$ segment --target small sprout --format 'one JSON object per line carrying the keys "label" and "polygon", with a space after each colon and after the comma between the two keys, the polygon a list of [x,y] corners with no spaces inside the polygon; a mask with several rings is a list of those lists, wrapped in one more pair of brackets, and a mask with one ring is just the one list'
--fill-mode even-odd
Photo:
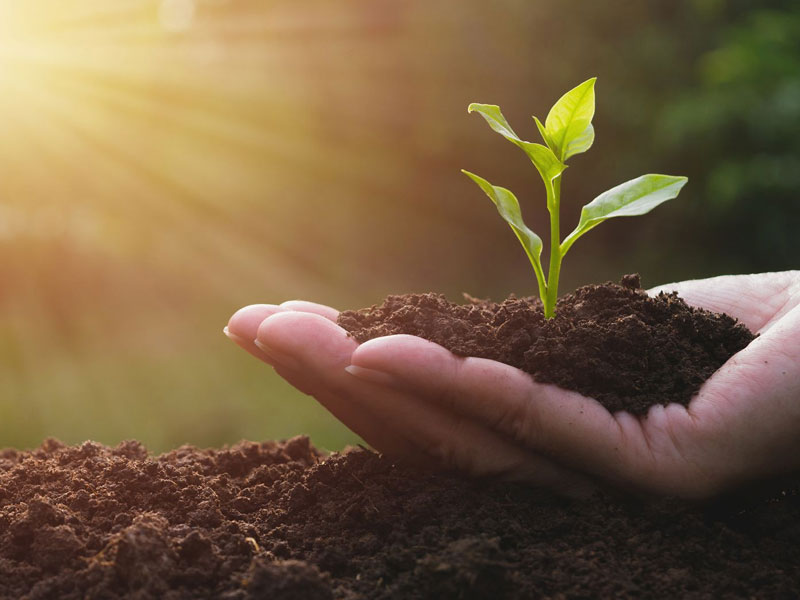
{"label": "small sprout", "polygon": [[517,198],[507,189],[493,185],[479,176],[462,169],[492,200],[501,216],[512,228],[523,247],[534,269],[546,319],[554,317],[562,259],[575,241],[585,233],[609,218],[642,215],[664,202],[676,197],[688,180],[686,177],[652,174],[644,175],[619,185],[601,194],[583,207],[577,227],[562,242],[559,221],[561,178],[569,158],[586,151],[593,145],[595,135],[592,121],[595,110],[595,77],[564,94],[551,109],[543,124],[537,117],[533,118],[546,145],[523,141],[509,125],[498,106],[474,103],[469,105],[468,112],[479,112],[492,129],[522,149],[537,169],[545,185],[548,211],[550,216],[550,261],[546,279],[541,260],[543,245],[542,239],[524,224]]}

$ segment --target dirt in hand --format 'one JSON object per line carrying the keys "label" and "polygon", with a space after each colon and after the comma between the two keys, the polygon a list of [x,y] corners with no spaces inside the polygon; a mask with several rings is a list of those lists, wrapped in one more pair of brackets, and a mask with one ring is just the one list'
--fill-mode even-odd
{"label": "dirt in hand", "polygon": [[448,349],[457,355],[487,358],[508,364],[530,373],[536,381],[554,384],[598,400],[611,412],[624,410],[637,415],[645,414],[651,405],[675,403],[687,405],[702,384],[734,354],[748,345],[755,337],[745,326],[728,316],[690,307],[675,294],[661,294],[651,299],[640,287],[638,274],[623,277],[622,284],[588,285],[558,299],[555,318],[545,320],[539,298],[510,298],[500,303],[472,299],[463,306],[450,302],[443,295],[430,293],[389,296],[380,306],[340,313],[338,323],[359,342],[383,336],[402,333],[423,337]]}
{"label": "dirt in hand", "polygon": [[572,503],[520,485],[474,481],[412,471],[362,449],[324,458],[304,437],[281,443],[242,443],[229,449],[202,450],[186,447],[152,458],[139,443],[129,442],[112,449],[92,443],[70,448],[51,440],[33,452],[0,451],[0,599],[69,599],[102,598],[331,600],[533,598],[797,598],[800,587],[800,476],[701,508],[669,499],[650,504],[598,495],[589,502]]}

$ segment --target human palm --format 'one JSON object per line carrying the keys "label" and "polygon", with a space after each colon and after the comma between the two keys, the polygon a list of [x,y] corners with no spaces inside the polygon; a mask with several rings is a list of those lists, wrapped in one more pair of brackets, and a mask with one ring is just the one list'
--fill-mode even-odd
{"label": "human palm", "polygon": [[654,406],[644,418],[621,412],[612,415],[597,401],[549,384],[537,383],[526,373],[502,363],[475,357],[460,358],[432,342],[413,336],[397,335],[374,339],[360,345],[335,323],[338,313],[332,308],[298,300],[277,305],[251,305],[233,315],[226,331],[243,348],[273,366],[282,377],[317,400],[376,449],[392,457],[425,466],[460,471],[473,476],[495,476],[550,487],[567,494],[581,495],[600,483],[655,493],[704,498],[747,480],[800,467],[800,271],[754,275],[718,277],[663,286],[650,292],[677,291],[689,304],[736,317],[760,336],[729,360],[703,386],[687,407],[675,404]]}

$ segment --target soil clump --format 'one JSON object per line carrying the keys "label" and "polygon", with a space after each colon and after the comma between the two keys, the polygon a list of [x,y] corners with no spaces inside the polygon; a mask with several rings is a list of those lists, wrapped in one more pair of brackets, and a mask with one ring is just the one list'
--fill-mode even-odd
{"label": "soil clump", "polygon": [[505,363],[530,373],[537,382],[554,384],[596,399],[611,412],[623,410],[641,416],[654,404],[679,403],[686,406],[703,383],[733,355],[748,345],[755,337],[746,327],[729,316],[691,307],[673,293],[650,297],[641,289],[638,275],[626,275],[620,285],[610,283],[584,286],[558,299],[555,318],[545,320],[540,299],[511,297],[500,303],[470,298],[467,304],[460,305],[449,301],[439,293],[391,295],[380,305],[340,314],[338,323],[360,343],[378,337],[402,333],[422,337],[438,344],[458,355],[486,358]]}

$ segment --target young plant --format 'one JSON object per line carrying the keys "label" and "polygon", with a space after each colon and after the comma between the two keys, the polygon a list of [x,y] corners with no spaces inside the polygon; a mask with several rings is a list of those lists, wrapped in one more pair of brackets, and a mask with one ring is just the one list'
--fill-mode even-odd
{"label": "young plant", "polygon": [[543,240],[524,224],[517,198],[507,189],[492,185],[486,180],[468,171],[461,170],[480,186],[493,202],[503,219],[509,224],[521,243],[534,269],[546,319],[554,316],[562,260],[577,239],[604,221],[610,218],[645,214],[660,204],[677,196],[680,190],[688,181],[687,177],[647,174],[621,184],[601,194],[583,207],[578,226],[561,241],[559,220],[561,180],[568,159],[589,149],[595,137],[592,121],[595,110],[595,77],[564,94],[549,111],[544,124],[537,118],[533,117],[546,145],[524,141],[515,133],[502,114],[499,106],[473,103],[468,106],[468,113],[479,112],[492,129],[522,149],[535,166],[544,182],[550,222],[550,249],[548,273],[546,279],[541,260]]}

